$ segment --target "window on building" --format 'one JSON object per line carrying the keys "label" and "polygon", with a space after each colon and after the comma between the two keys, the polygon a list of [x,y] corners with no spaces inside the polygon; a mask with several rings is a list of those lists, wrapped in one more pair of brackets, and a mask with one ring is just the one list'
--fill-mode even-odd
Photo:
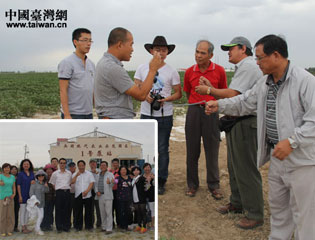
{"label": "window on building", "polygon": [[98,150],[97,155],[98,156],[103,156],[100,150],[99,152]]}
{"label": "window on building", "polygon": [[122,148],[122,144],[119,144],[119,148]]}
{"label": "window on building", "polygon": [[91,147],[94,148],[95,148],[95,145],[93,143]]}
{"label": "window on building", "polygon": [[102,148],[102,145],[99,145],[99,148]]}
{"label": "window on building", "polygon": [[109,146],[110,145],[106,144],[105,148],[108,148]]}
{"label": "window on building", "polygon": [[115,144],[112,144],[112,148],[115,148]]}
{"label": "window on building", "polygon": [[74,144],[70,144],[72,145],[69,147],[74,148]]}
{"label": "window on building", "polygon": [[80,144],[77,144],[77,148],[81,148]]}
{"label": "window on building", "polygon": [[69,169],[68,164],[74,161],[73,160],[72,158],[66,158],[66,169]]}
{"label": "window on building", "polygon": [[128,148],[128,144],[125,144],[125,148]]}

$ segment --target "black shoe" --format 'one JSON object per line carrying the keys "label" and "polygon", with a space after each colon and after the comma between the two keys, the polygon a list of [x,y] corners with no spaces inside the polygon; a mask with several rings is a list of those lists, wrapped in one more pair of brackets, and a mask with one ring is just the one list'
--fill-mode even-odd
{"label": "black shoe", "polygon": [[57,230],[58,235],[60,233],[62,233],[62,230]]}
{"label": "black shoe", "polygon": [[70,230],[69,229],[65,229],[62,231],[66,232],[70,232]]}
{"label": "black shoe", "polygon": [[158,193],[159,195],[163,195],[165,192],[165,187],[163,186],[159,186],[158,189]]}
{"label": "black shoe", "polygon": [[165,192],[165,187],[166,179],[158,178],[158,193],[159,195],[163,195]]}

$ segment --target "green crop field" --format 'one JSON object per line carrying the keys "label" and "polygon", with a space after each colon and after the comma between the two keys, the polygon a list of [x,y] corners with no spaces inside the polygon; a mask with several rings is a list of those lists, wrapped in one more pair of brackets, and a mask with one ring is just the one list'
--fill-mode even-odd
{"label": "green crop field", "polygon": [[[59,89],[57,74],[49,72],[43,73],[30,72],[28,73],[8,73],[2,72],[0,75],[0,119],[27,118],[31,118],[35,113],[54,114],[58,113],[60,108]],[[183,93],[183,97],[174,103],[187,103],[186,95]],[[139,110],[140,102],[134,100],[135,110]],[[227,72],[228,84],[233,76],[231,72]],[[183,82],[184,72],[180,72],[181,82],[183,87]],[[132,79],[134,75],[135,71],[130,71],[129,74]]]}

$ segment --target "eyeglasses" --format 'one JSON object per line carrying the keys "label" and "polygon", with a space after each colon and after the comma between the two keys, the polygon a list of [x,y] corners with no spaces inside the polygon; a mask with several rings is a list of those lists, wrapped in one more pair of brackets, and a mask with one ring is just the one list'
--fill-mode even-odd
{"label": "eyeglasses", "polygon": [[260,61],[269,55],[266,55],[261,57],[257,57],[256,56],[255,61]]}
{"label": "eyeglasses", "polygon": [[93,43],[93,41],[89,39],[85,39],[83,40],[78,40],[78,41],[86,43],[89,42],[89,43]]}

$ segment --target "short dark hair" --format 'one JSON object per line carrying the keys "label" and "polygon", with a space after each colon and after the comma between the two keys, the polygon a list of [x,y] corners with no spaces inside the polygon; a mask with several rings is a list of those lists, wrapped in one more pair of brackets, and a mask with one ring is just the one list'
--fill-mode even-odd
{"label": "short dark hair", "polygon": [[[246,48],[245,54],[248,56],[253,56],[253,52],[252,52],[250,48],[249,50],[249,48],[245,46]],[[242,49],[244,45],[238,44],[237,47],[238,45],[239,49]]]}
{"label": "short dark hair", "polygon": [[[72,42],[75,40],[79,40],[79,37],[80,39],[82,33],[92,34],[91,33],[91,31],[85,28],[78,28],[74,30],[72,34]],[[73,42],[73,44],[76,49],[76,46],[74,44]]]}
{"label": "short dark hair", "polygon": [[11,165],[8,163],[4,163],[2,166],[2,170],[5,168],[9,167],[11,170]]}
{"label": "short dark hair", "polygon": [[60,163],[61,160],[62,162],[62,160],[66,162],[67,164],[67,160],[64,158],[60,158],[58,162]]}
{"label": "short dark hair", "polygon": [[124,168],[126,169],[127,173],[125,174],[129,175],[130,173],[127,167],[125,166],[120,166],[118,172],[118,173],[121,177],[121,169]]}
{"label": "short dark hair", "polygon": [[142,172],[139,166],[133,166],[131,169],[131,170],[132,175],[137,168],[140,172],[141,175]]}
{"label": "short dark hair", "polygon": [[102,161],[101,160],[100,165],[103,163],[105,163],[108,168],[108,162],[106,161]]}
{"label": "short dark hair", "polygon": [[120,41],[122,42],[126,42],[127,40],[127,34],[130,33],[127,29],[121,27],[117,27],[112,30],[111,31],[108,38],[108,47],[110,47],[116,44]]}
{"label": "short dark hair", "polygon": [[83,160],[79,160],[77,163],[78,166],[80,162],[81,164],[81,161],[84,165],[85,166],[86,166],[86,162]]}
{"label": "short dark hair", "polygon": [[29,171],[32,172],[33,172],[33,166],[32,162],[28,159],[23,159],[20,164],[20,172],[24,171],[23,166],[24,162],[28,161],[30,165]]}
{"label": "short dark hair", "polygon": [[52,158],[51,158],[50,162],[52,163],[53,160],[57,160],[57,163],[58,161],[59,163],[58,158],[54,157]]}
{"label": "short dark hair", "polygon": [[15,165],[11,165],[10,169],[10,173],[14,167],[17,171],[18,174],[18,169]]}
{"label": "short dark hair", "polygon": [[288,49],[286,41],[282,38],[282,37],[271,34],[269,35],[267,35],[260,39],[256,42],[255,47],[256,47],[259,45],[263,45],[263,50],[266,55],[270,55],[274,52],[277,51],[282,57],[287,58],[288,58]]}
{"label": "short dark hair", "polygon": [[118,162],[119,164],[119,159],[117,158],[115,158],[111,160],[112,164],[114,162]]}
{"label": "short dark hair", "polygon": [[76,163],[74,162],[70,162],[68,165],[68,167],[71,167],[76,166]]}
{"label": "short dark hair", "polygon": [[152,168],[152,167],[150,163],[146,163],[143,165],[143,169],[148,166],[150,166],[151,170]]}

